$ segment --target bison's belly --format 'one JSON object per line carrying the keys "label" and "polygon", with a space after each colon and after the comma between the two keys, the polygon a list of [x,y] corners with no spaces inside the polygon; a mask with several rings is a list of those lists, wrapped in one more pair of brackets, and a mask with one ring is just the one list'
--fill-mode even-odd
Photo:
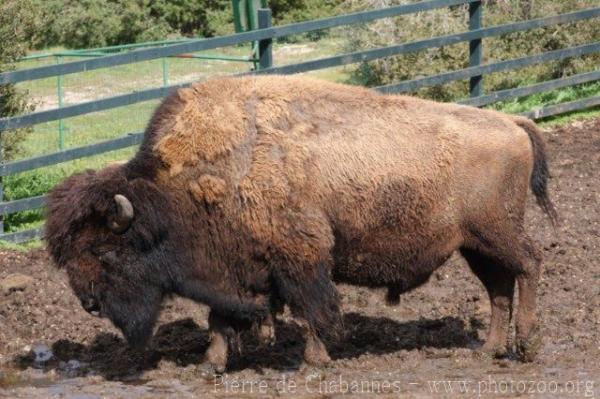
{"label": "bison's belly", "polygon": [[370,234],[368,238],[361,238],[347,241],[341,238],[337,240],[334,250],[334,258],[333,277],[338,282],[375,287],[394,287],[401,292],[409,290],[423,284],[436,269],[441,266],[460,245],[460,239],[450,231],[425,237],[418,235],[407,237],[398,234],[394,235],[387,232],[377,232]]}

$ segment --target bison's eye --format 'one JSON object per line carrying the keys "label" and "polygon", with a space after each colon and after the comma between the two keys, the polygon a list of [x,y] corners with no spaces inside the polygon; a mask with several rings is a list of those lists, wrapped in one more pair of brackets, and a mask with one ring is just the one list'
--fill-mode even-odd
{"label": "bison's eye", "polygon": [[102,263],[106,263],[110,265],[116,264],[118,260],[117,255],[117,251],[111,251],[104,253],[98,257]]}
{"label": "bison's eye", "polygon": [[116,251],[110,251],[102,254],[98,255],[98,258],[103,264],[111,266],[116,265],[118,261],[118,259]]}
{"label": "bison's eye", "polygon": [[90,251],[93,255],[102,265],[107,266],[115,266],[118,262],[118,254],[116,249],[111,250],[109,246],[103,245],[105,246],[92,247]]}

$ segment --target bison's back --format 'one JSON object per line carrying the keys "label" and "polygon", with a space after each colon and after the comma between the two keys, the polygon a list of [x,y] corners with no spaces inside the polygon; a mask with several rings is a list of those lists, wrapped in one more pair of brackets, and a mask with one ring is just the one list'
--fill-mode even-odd
{"label": "bison's back", "polygon": [[499,198],[512,178],[526,175],[530,169],[531,151],[526,134],[507,115],[451,104],[443,104],[409,97],[380,95],[367,89],[296,77],[269,76],[215,79],[181,90],[163,105],[164,114],[151,125],[155,152],[166,166],[162,181],[182,186],[190,179],[195,192],[212,193],[216,185],[222,194],[223,208],[247,231],[260,241],[298,249],[308,253],[318,247],[331,246],[335,237],[350,240],[370,236],[389,241],[389,236],[440,238],[437,231],[445,231],[455,236],[463,218],[473,207]]}

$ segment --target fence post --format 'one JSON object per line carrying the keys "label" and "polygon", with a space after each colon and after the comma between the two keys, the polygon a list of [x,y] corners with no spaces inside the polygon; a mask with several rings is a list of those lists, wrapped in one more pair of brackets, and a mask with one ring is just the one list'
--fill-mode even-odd
{"label": "fence post", "polygon": [[[57,90],[58,104],[58,108],[62,108],[64,104],[63,75],[57,75]],[[59,129],[58,146],[60,150],[64,150],[64,142],[65,138],[64,136],[65,130],[64,121],[65,120],[61,119],[58,121],[59,125],[58,127]],[[57,63],[62,63],[62,57],[57,55]]]}
{"label": "fence post", "polygon": [[[0,130],[0,166],[3,162],[3,142],[2,138],[3,132],[4,131]],[[4,177],[0,176],[0,203],[4,202],[3,201],[3,178]],[[0,214],[0,235],[4,233],[4,215]]]}
{"label": "fence post", "polygon": [[[273,63],[272,54],[272,38],[261,40],[260,39],[258,49],[259,69],[263,69],[271,67]],[[258,28],[261,29],[272,27],[272,16],[270,8],[260,8],[258,11]]]}
{"label": "fence post", "polygon": [[[476,1],[469,4],[469,30],[476,30],[482,28],[482,1]],[[482,61],[482,39],[477,39],[469,41],[469,66],[471,67],[480,65]],[[470,77],[470,97],[477,97],[482,95],[483,87],[483,76],[481,75]]]}

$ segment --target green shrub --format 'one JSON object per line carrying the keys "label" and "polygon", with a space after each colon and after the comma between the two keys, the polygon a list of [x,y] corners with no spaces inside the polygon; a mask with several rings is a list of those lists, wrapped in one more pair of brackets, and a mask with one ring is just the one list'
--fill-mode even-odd
{"label": "green shrub", "polygon": [[[8,71],[14,69],[14,62],[25,53],[30,44],[29,38],[31,37],[34,24],[34,10],[31,3],[27,0],[0,0],[0,72]],[[27,103],[26,93],[17,90],[13,84],[0,85],[0,117],[12,116],[33,110],[33,106]],[[0,160],[11,160],[18,154],[22,142],[31,129],[20,129],[15,131],[6,131],[1,133],[0,148]]]}
{"label": "green shrub", "polygon": [[[8,201],[37,196],[45,194],[66,177],[65,173],[58,168],[48,168],[44,170],[38,170],[27,172],[17,175],[12,175],[5,178],[4,182],[5,186],[4,199]],[[31,210],[11,214],[6,216],[4,222],[6,231],[13,231],[31,226],[43,220],[43,210]]]}
{"label": "green shrub", "polygon": [[[25,112],[30,112],[34,110],[34,106],[28,103],[26,94],[16,90],[13,85],[0,85],[0,117],[12,116]],[[15,159],[22,151],[22,144],[26,138],[26,136],[32,132],[32,128],[28,127],[19,129],[4,131],[1,133],[0,148],[0,158],[4,161],[9,161]]]}
{"label": "green shrub", "polygon": [[342,4],[343,0],[270,0],[269,5],[273,14],[274,23],[278,25],[314,19],[322,18],[334,15],[338,12],[338,7]]}
{"label": "green shrub", "polygon": [[[276,26],[309,20],[319,19],[339,14],[341,12],[340,7],[344,0],[270,0],[269,5],[273,13],[273,22]],[[280,41],[295,42],[309,40],[318,40],[330,34],[329,30],[308,32],[304,34],[281,38]]]}
{"label": "green shrub", "polygon": [[110,45],[116,42],[116,38],[122,30],[122,24],[116,8],[108,0],[81,0],[68,5],[64,8],[64,13],[57,24],[59,29],[61,39],[61,43],[68,47],[73,48],[98,47]]}
{"label": "green shrub", "polygon": [[221,36],[234,33],[233,10],[232,12],[231,0],[211,0],[208,7],[206,9],[206,16],[207,20],[204,34],[207,36]]}
{"label": "green shrub", "polygon": [[166,39],[165,38],[175,30],[161,17],[153,17],[151,14],[151,0],[126,1],[120,0],[112,0],[120,19],[121,28],[119,32],[110,44],[114,45],[121,44],[150,41]]}
{"label": "green shrub", "polygon": [[[208,37],[229,34],[234,31],[231,0],[26,0],[34,2],[38,11],[38,30],[35,35],[35,43],[37,48],[61,45],[71,48],[88,48],[164,39],[170,34]],[[269,4],[273,12],[274,24],[284,24],[333,15],[343,0],[270,0]],[[306,35],[311,38],[318,38],[322,33]]]}
{"label": "green shrub", "polygon": [[40,12],[39,23],[40,30],[36,36],[36,47],[46,47],[54,45],[63,45],[70,48],[88,48],[163,39],[174,31],[163,18],[156,18],[151,15],[150,0],[34,0]]}
{"label": "green shrub", "polygon": [[226,25],[232,25],[232,21],[231,0],[150,0],[149,6],[151,16],[157,19],[161,19],[167,22],[171,29],[185,36],[203,36],[208,37],[223,29],[222,22],[226,22]]}
{"label": "green shrub", "polygon": [[[463,5],[378,21],[360,27],[352,26],[344,30],[348,39],[347,52],[420,40],[431,37],[467,31],[468,21],[467,5]],[[455,45],[410,53],[373,61],[357,67],[354,72],[353,81],[371,86],[375,86],[432,75],[442,72],[468,67],[468,42]],[[484,63],[506,60],[596,41],[600,34],[600,25],[589,19],[576,23],[559,25],[509,34],[483,40]],[[596,0],[582,0],[563,2],[548,0],[487,0],[483,6],[484,26],[491,26],[574,11],[598,5]],[[529,83],[556,78],[591,69],[600,62],[600,56],[596,55],[542,64],[522,69],[484,76],[485,91],[493,91],[510,88]],[[455,100],[468,95],[468,85],[464,80],[435,87],[422,89],[413,94],[445,101]],[[345,0],[344,11],[354,11],[410,3],[412,0]]]}

